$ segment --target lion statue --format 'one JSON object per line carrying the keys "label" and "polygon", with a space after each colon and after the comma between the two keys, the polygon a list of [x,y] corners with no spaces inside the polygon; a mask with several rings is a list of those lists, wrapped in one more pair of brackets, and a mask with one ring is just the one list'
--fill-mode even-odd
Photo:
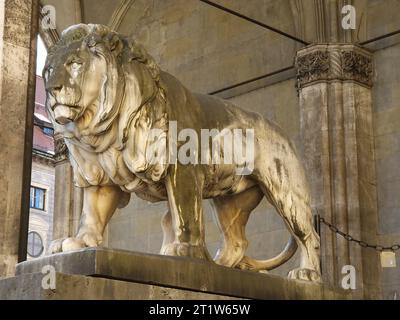
{"label": "lion statue", "polygon": [[[192,93],[171,75],[161,70],[150,55],[131,38],[124,37],[104,26],[79,24],[70,27],[64,31],[58,43],[49,50],[43,74],[47,96],[46,107],[56,133],[61,134],[68,148],[76,185],[84,190],[83,208],[76,237],[54,240],[50,247],[50,253],[62,252],[100,245],[105,227],[118,207],[126,206],[132,193],[151,202],[168,201],[169,210],[162,219],[163,239],[161,254],[197,258],[212,261],[206,248],[202,204],[202,199],[211,199],[225,241],[214,260],[217,264],[249,270],[266,271],[277,267],[291,258],[299,246],[301,253],[300,267],[289,272],[288,278],[320,282],[319,238],[313,226],[309,192],[304,170],[291,143],[277,126],[259,115],[239,108],[230,102],[211,96]],[[253,169],[244,174],[238,174],[238,164],[224,161],[214,163],[170,161],[151,161],[147,155],[151,144],[149,136],[156,131],[155,140],[168,142],[171,121],[176,122],[178,131],[187,128],[198,134],[204,128],[220,130],[254,129],[254,156]],[[265,196],[285,222],[292,236],[285,248],[278,256],[267,260],[255,260],[245,255],[248,244],[245,234],[245,227],[251,213]],[[175,147],[183,146],[183,141],[177,140]],[[246,143],[242,140],[234,142],[235,146]],[[168,143],[167,150],[173,148]]]}

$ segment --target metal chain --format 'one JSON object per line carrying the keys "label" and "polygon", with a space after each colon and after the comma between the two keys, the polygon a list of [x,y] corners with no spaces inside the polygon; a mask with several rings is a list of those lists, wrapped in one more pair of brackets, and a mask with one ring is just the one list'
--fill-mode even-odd
{"label": "metal chain", "polygon": [[323,218],[319,216],[319,222],[323,223],[324,225],[328,226],[331,231],[341,236],[345,239],[350,242],[354,242],[364,248],[370,248],[380,252],[385,251],[395,251],[400,250],[400,244],[395,244],[391,246],[373,245],[367,243],[361,240],[356,239],[352,237],[352,236],[340,230],[335,226],[328,222]]}

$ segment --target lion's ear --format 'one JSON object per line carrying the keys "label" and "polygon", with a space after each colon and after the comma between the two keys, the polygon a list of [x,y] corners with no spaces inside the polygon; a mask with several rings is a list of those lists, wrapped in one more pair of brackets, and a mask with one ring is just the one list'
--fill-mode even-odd
{"label": "lion's ear", "polygon": [[120,37],[115,33],[111,33],[107,35],[107,43],[110,51],[111,51],[117,55],[122,51],[123,47],[123,43]]}

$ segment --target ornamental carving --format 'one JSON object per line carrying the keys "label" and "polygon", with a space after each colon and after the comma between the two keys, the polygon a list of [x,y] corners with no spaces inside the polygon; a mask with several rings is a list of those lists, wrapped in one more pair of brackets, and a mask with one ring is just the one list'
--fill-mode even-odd
{"label": "ornamental carving", "polygon": [[56,163],[68,160],[68,149],[66,145],[62,136],[57,136],[57,134],[54,138],[55,153],[54,158],[54,159]]}
{"label": "ornamental carving", "polygon": [[314,52],[298,58],[296,63],[297,71],[297,78],[300,86],[307,83],[328,78],[329,64],[329,56],[328,52],[318,51],[314,51]]}
{"label": "ornamental carving", "polygon": [[372,59],[368,57],[353,51],[342,51],[342,61],[343,75],[344,79],[348,79],[357,81],[364,84],[372,85],[372,78],[373,70]]}
{"label": "ornamental carving", "polygon": [[326,81],[335,80],[344,81],[351,80],[367,86],[372,86],[373,66],[371,55],[366,51],[355,46],[345,45],[316,45],[316,46],[303,49],[299,51],[296,59],[297,77],[297,87],[300,88],[317,81]]}

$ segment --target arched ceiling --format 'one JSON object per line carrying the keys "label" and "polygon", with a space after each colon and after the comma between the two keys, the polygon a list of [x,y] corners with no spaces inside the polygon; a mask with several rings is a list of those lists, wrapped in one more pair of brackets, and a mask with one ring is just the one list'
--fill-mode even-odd
{"label": "arched ceiling", "polygon": [[[69,26],[80,22],[105,24],[123,34],[136,37],[155,58],[162,68],[172,73],[194,89],[203,92],[210,92],[292,65],[296,51],[303,45],[292,40],[196,0],[42,0],[42,5],[51,4],[57,9],[56,23],[58,35]],[[400,1],[396,0],[244,0],[212,0],[215,2],[311,43],[320,42],[346,42],[363,41],[400,28]],[[356,6],[357,18],[357,31],[344,31],[341,26],[341,9],[346,3]]]}
{"label": "arched ceiling", "polygon": [[[281,30],[310,42],[328,42],[337,37],[337,41],[362,41],[396,30],[400,29],[400,1],[396,0],[255,0],[213,0],[217,3],[275,27]],[[81,22],[105,24],[122,33],[134,34],[140,24],[145,21],[147,17],[152,16],[155,20],[161,14],[170,15],[169,19],[173,19],[181,11],[191,13],[186,9],[195,7],[202,11],[211,9],[197,0],[41,0],[42,5],[50,4],[56,8],[57,16],[57,32],[59,33],[70,25]],[[357,16],[357,30],[347,37],[340,25],[341,16],[340,12],[342,7],[347,4],[355,5]],[[214,8],[210,10],[218,10]]]}
{"label": "arched ceiling", "polygon": [[[108,25],[115,30],[123,33],[132,34],[138,26],[138,23],[146,17],[156,14],[160,15],[160,13],[171,15],[170,20],[175,15],[173,11],[188,11],[187,8],[196,7],[200,10],[218,10],[196,0],[97,0],[41,0],[42,5],[52,5],[56,8],[57,16],[56,18],[57,30],[59,34],[70,25],[81,22],[88,23],[96,23]],[[266,22],[272,26],[278,27],[283,31],[292,34],[298,33],[296,25],[301,4],[301,0],[249,0],[245,1],[239,0],[215,0],[214,2],[232,9],[260,21]],[[242,23],[239,19],[237,23]]]}
{"label": "arched ceiling", "polygon": [[[50,4],[55,6],[57,14],[56,21],[58,35],[70,25],[81,22],[106,24],[120,33],[136,37],[155,58],[164,70],[169,71],[195,90],[209,92],[264,74],[292,65],[295,52],[301,45],[287,38],[205,4],[196,0],[43,0],[43,5]],[[219,0],[214,0],[219,4],[269,24],[278,29],[291,34],[297,34],[292,12],[292,0]]]}

